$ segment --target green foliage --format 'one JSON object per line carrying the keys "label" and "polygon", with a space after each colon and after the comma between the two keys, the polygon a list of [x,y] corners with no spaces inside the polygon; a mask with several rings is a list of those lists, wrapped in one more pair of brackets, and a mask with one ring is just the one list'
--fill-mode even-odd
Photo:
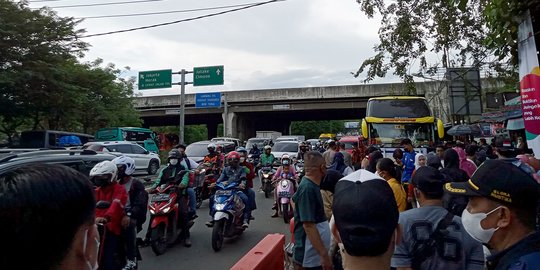
{"label": "green foliage", "polygon": [[76,28],[79,21],[72,18],[59,18],[55,12],[47,9],[30,10],[24,2],[0,1],[0,132],[6,134],[9,141],[16,131],[23,129],[54,129],[75,131],[93,134],[98,128],[110,126],[140,126],[139,114],[132,105],[134,79],[120,79],[121,71],[111,64],[102,67],[103,61],[99,59],[91,63],[80,63],[78,60],[89,45],[78,38],[85,32]]}
{"label": "green foliage", "polygon": [[206,140],[207,140],[208,132],[206,125],[202,124],[203,125],[189,125],[185,127],[185,135],[184,139],[187,145],[188,144],[199,141]]}
{"label": "green foliage", "polygon": [[337,133],[343,131],[345,121],[339,120],[335,120],[331,121],[295,121],[291,123],[291,130],[292,134],[305,135],[306,139],[319,138],[319,135],[323,133]]}

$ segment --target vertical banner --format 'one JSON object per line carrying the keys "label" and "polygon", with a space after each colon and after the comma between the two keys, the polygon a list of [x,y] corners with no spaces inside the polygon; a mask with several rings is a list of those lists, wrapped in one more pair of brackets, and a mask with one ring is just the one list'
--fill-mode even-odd
{"label": "vertical banner", "polygon": [[529,11],[519,26],[518,37],[519,76],[520,76],[521,103],[528,147],[534,151],[535,156],[540,157],[540,69],[538,61],[537,50],[535,42],[533,28]]}

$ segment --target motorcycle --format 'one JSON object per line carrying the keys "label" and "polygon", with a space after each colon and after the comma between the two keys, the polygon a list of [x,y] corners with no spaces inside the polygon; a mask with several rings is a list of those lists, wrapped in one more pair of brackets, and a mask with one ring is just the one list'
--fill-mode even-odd
{"label": "motorcycle", "polygon": [[282,213],[281,214],[285,223],[289,223],[289,221],[293,215],[293,211],[291,203],[291,199],[295,192],[294,183],[297,179],[287,178],[284,174],[283,177],[277,180],[276,179],[277,187],[276,185],[277,197],[277,205],[278,213]]}
{"label": "motorcycle", "polygon": [[223,244],[224,238],[232,238],[241,235],[245,229],[242,226],[245,206],[241,198],[235,193],[239,190],[237,182],[231,182],[226,185],[223,183],[218,183],[216,186],[213,209],[214,212],[213,217],[214,222],[212,234],[212,247],[215,252],[217,252],[221,250]]}
{"label": "motorcycle", "polygon": [[187,210],[188,200],[187,196],[179,197],[178,179],[170,179],[167,184],[163,184],[156,188],[156,193],[151,197],[149,207],[151,224],[150,228],[151,232],[150,241],[153,252],[157,255],[165,253],[167,247],[181,240],[181,237],[185,222],[188,222],[186,229],[189,229],[195,223],[180,218],[187,216]]}
{"label": "motorcycle", "polygon": [[264,191],[265,197],[265,198],[269,198],[271,196],[273,189],[272,179],[275,172],[272,166],[268,165],[269,166],[262,166],[260,170],[261,170],[262,174],[262,190]]}
{"label": "motorcycle", "polygon": [[256,171],[254,172],[257,173],[258,171],[257,164],[258,164],[260,159],[260,155],[249,154],[248,157],[248,162],[252,164]]}
{"label": "motorcycle", "polygon": [[203,201],[209,199],[213,194],[215,190],[211,188],[211,184],[215,183],[217,179],[216,175],[212,169],[213,164],[209,163],[201,163],[201,165],[197,168],[196,172],[196,183],[194,189],[196,196],[196,206],[197,210],[201,206]]}
{"label": "motorcycle", "polygon": [[295,170],[297,174],[299,179],[303,179],[301,178],[305,175],[304,160],[300,159],[296,161],[294,165],[295,166]]}
{"label": "motorcycle", "polygon": [[[125,265],[127,261],[126,254],[126,240],[121,236],[118,243],[117,241],[117,248],[114,255],[114,262],[115,268],[121,269]],[[100,269],[104,269],[102,258],[103,254],[103,249],[105,245],[105,241],[107,241],[107,235],[108,233],[106,229],[106,223],[98,223],[97,225],[100,238],[100,249],[98,253],[98,260]],[[107,201],[98,201],[96,204],[96,209],[108,209],[111,205],[111,203]],[[136,251],[136,262],[138,267],[138,261],[142,261],[142,257],[139,250],[138,246],[137,244]]]}

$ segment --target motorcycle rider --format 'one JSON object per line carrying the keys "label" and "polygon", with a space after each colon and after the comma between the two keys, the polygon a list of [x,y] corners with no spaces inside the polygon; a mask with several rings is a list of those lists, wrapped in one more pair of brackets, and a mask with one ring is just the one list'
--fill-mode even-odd
{"label": "motorcycle rider", "polygon": [[[246,169],[247,187],[245,190],[245,192],[249,199],[250,207],[251,211],[257,209],[255,197],[256,195],[254,191],[253,190],[253,180],[255,177],[255,170],[252,164],[248,162],[247,161],[247,151],[248,150],[243,147],[238,147],[236,151],[240,154],[240,166],[242,166]],[[252,217],[249,218],[252,219]]]}
{"label": "motorcycle rider", "polygon": [[[149,194],[155,193],[158,186],[168,183],[172,178],[176,181],[180,181],[179,186],[179,199],[178,201],[181,208],[185,207],[182,202],[182,195],[187,195],[186,187],[188,187],[189,181],[189,174],[186,167],[183,166],[179,161],[182,157],[177,149],[172,149],[168,155],[168,165],[160,171],[159,175],[152,186],[148,191]],[[179,237],[184,240],[184,246],[190,247],[192,243],[190,239],[189,225],[187,221],[190,216],[185,216],[184,212],[182,209],[179,213],[179,218],[182,225],[182,235]],[[148,228],[145,239],[145,244],[150,244],[150,233],[151,233],[150,227],[152,222],[152,218],[148,224]]]}
{"label": "motorcycle rider", "polygon": [[[265,147],[264,145],[264,153],[261,155],[258,167],[267,166],[272,166],[275,160],[275,156],[272,154],[271,153],[272,148],[270,145],[266,145]],[[259,170],[258,175],[259,178],[261,182],[261,189],[259,190],[262,190],[263,183],[262,172],[263,171]]]}
{"label": "motorcycle rider", "polygon": [[120,185],[123,185],[128,195],[128,199],[125,208],[126,215],[123,218],[121,224],[123,228],[122,234],[125,239],[126,247],[126,252],[127,262],[123,269],[126,270],[136,269],[137,233],[142,230],[142,226],[146,219],[147,206],[148,202],[148,195],[145,190],[145,188],[141,181],[131,176],[135,171],[135,162],[131,157],[121,156],[111,160],[117,166],[118,174],[117,178]]}
{"label": "motorcycle rider", "polygon": [[277,206],[278,202],[277,189],[277,185],[280,179],[287,178],[285,179],[290,179],[294,186],[295,191],[296,190],[297,176],[294,166],[291,165],[291,161],[290,157],[286,154],[284,154],[281,159],[281,166],[277,170],[272,179],[272,183],[274,184],[274,197],[275,201],[272,209],[276,211],[274,213],[271,217],[279,217]]}
{"label": "motorcycle rider", "polygon": [[304,142],[303,141],[299,143],[299,150],[296,156],[297,160],[304,160],[304,155],[308,150],[308,145]]}
{"label": "motorcycle rider", "polygon": [[216,151],[217,147],[214,143],[210,143],[207,147],[208,153],[203,159],[203,163],[209,163],[213,164],[211,169],[214,173],[215,174],[220,174],[223,164],[221,156],[221,154]]}
{"label": "motorcycle rider", "polygon": [[[218,179],[216,183],[220,183],[223,182],[225,186],[228,185],[228,181],[233,181],[239,183],[239,188],[243,190],[247,187],[247,182],[246,171],[244,167],[240,166],[240,154],[235,151],[231,151],[227,156],[228,166],[224,168],[222,173]],[[249,198],[243,191],[239,190],[236,194],[240,197],[243,202],[245,206],[243,220],[244,218],[242,227],[247,228],[249,225],[249,219],[251,215],[251,211],[249,203]],[[209,227],[212,227],[214,223],[213,216],[213,211],[214,197],[211,197],[209,206],[210,210],[210,215],[212,219],[205,224]]]}
{"label": "motorcycle rider", "polygon": [[[190,220],[197,218],[196,211],[196,195],[195,191],[192,186],[194,181],[194,174],[190,174],[189,177],[190,177],[189,181],[190,185],[187,188],[187,193],[189,197],[189,204],[188,215]],[[188,169],[190,172],[194,170],[198,167],[198,164],[187,156],[185,153],[186,145],[181,143],[175,146],[175,147],[179,152],[181,156],[180,162],[182,166]]]}
{"label": "motorcycle rider", "polygon": [[257,144],[253,144],[253,145],[249,152],[250,155],[253,155],[254,159],[256,157],[260,157],[261,154],[261,150],[259,149]]}
{"label": "motorcycle rider", "polygon": [[90,179],[95,186],[95,194],[96,202],[105,201],[110,203],[110,207],[106,209],[96,209],[96,224],[105,224],[105,228],[107,236],[103,248],[101,262],[103,269],[115,269],[115,264],[114,255],[116,252],[119,238],[122,231],[122,220],[125,215],[125,206],[128,199],[128,195],[124,186],[117,183],[117,166],[111,161],[102,161],[93,167],[89,174]]}

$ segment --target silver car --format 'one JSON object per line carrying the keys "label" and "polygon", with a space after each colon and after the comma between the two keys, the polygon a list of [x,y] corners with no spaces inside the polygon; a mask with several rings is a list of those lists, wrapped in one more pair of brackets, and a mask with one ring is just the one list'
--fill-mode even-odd
{"label": "silver car", "polygon": [[84,145],[82,149],[87,149],[97,151],[109,152],[110,153],[117,156],[124,155],[130,157],[134,159],[137,171],[146,171],[148,174],[153,175],[157,173],[161,165],[160,162],[160,158],[158,154],[150,152],[134,142],[124,141],[107,141],[103,142],[89,142]]}

